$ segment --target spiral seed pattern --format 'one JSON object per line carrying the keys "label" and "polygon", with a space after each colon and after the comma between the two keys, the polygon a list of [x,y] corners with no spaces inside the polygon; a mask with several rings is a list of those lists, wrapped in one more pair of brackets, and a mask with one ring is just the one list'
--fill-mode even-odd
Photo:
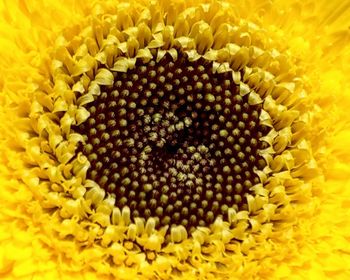
{"label": "spiral seed pattern", "polygon": [[248,100],[249,94],[242,97],[239,93],[239,88],[233,81],[231,72],[221,73],[213,73],[213,63],[202,58],[194,62],[190,62],[186,54],[180,51],[176,61],[168,53],[159,61],[153,59],[146,63],[137,61],[135,68],[123,73],[116,72],[114,85],[102,88],[102,93],[86,107],[90,113],[88,120],[76,128],[84,137],[85,145],[80,145],[79,150],[88,157],[91,164],[87,178],[94,180],[109,193],[115,194],[117,207],[130,207],[132,217],[155,218],[158,227],[168,225],[182,225],[191,231],[197,226],[206,226],[212,223],[219,214],[225,217],[228,209],[232,207],[237,210],[247,209],[245,194],[250,193],[250,188],[260,181],[254,170],[262,170],[266,163],[257,151],[266,148],[267,143],[258,140],[268,132],[268,128],[259,124],[261,105],[249,105]]}

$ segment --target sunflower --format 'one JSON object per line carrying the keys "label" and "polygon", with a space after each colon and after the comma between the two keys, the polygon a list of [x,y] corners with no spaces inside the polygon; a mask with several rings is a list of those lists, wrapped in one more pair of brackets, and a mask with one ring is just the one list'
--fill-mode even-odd
{"label": "sunflower", "polygon": [[350,103],[350,83],[348,77],[350,69],[350,5],[348,1],[251,0],[213,1],[117,1],[74,1],[2,0],[0,4],[0,50],[0,161],[0,279],[302,279],[350,279],[350,120],[347,107]]}

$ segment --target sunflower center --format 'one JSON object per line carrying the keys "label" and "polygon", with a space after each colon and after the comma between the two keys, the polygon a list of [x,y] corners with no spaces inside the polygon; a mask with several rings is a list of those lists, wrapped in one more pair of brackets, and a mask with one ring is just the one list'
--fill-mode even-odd
{"label": "sunflower center", "polygon": [[248,105],[248,94],[242,97],[239,93],[239,88],[233,81],[231,72],[223,73],[213,73],[213,63],[202,58],[191,63],[184,52],[180,52],[176,60],[167,54],[159,61],[151,60],[147,63],[137,62],[135,68],[125,73],[116,73],[114,86],[102,88],[102,93],[87,108],[91,114],[88,120],[76,128],[84,136],[86,144],[78,149],[88,157],[91,164],[87,177],[95,181],[108,192],[116,196],[116,207],[129,206],[132,217],[155,218],[158,226],[173,225],[182,225],[191,231],[197,226],[205,226],[211,224],[219,214],[225,217],[228,209],[247,210],[245,196],[253,185],[259,183],[259,178],[253,171],[264,168],[265,162],[257,153],[265,144],[258,139],[266,134],[266,129],[259,124],[260,105]]}

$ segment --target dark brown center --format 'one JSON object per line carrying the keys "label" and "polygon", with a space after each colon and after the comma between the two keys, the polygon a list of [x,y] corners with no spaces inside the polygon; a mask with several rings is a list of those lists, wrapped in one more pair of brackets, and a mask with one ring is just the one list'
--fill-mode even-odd
{"label": "dark brown center", "polygon": [[259,183],[259,179],[254,170],[260,170],[265,166],[265,162],[257,152],[267,145],[258,139],[267,134],[267,128],[259,124],[261,105],[248,105],[248,95],[241,96],[237,85],[233,82],[232,73],[213,73],[212,62],[201,59],[191,63],[184,52],[179,52],[179,57],[175,60],[168,54],[158,62],[152,60],[147,63],[137,62],[135,68],[123,74],[116,72],[114,86],[102,88],[102,94],[86,107],[91,114],[88,120],[76,128],[84,136],[86,143],[78,148],[88,157],[91,164],[87,178],[94,180],[109,193],[116,196],[116,206],[121,208],[128,206],[133,217],[156,218],[158,227],[165,225],[184,225],[190,232],[197,226],[210,225],[219,214],[225,217],[229,207],[239,210],[248,209],[245,196],[253,185]]}

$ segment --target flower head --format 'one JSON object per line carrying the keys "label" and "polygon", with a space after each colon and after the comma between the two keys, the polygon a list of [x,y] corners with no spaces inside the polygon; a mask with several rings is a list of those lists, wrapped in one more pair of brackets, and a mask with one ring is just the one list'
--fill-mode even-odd
{"label": "flower head", "polygon": [[42,2],[30,1],[1,2],[2,26],[0,77],[1,156],[0,177],[2,195],[0,199],[0,277],[65,279],[69,277],[135,279],[207,279],[218,278],[279,279],[293,277],[297,279],[343,278],[350,274],[348,209],[350,168],[348,103],[350,94],[347,76],[349,68],[349,5],[345,3],[282,1],[145,1],[84,1]]}

